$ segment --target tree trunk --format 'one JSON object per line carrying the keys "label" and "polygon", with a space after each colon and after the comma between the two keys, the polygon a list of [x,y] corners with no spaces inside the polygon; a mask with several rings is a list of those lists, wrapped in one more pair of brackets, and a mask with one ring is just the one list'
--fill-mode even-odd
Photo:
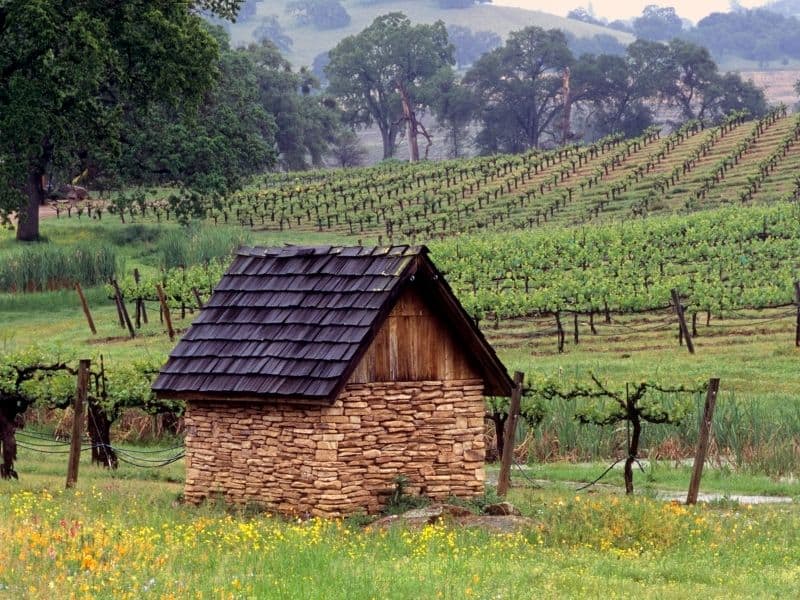
{"label": "tree trunk", "polygon": [[180,427],[180,420],[174,412],[166,412],[161,414],[162,420],[162,426],[165,431],[172,435],[177,435],[179,431]]}
{"label": "tree trunk", "polygon": [[88,432],[92,446],[91,455],[92,463],[112,469],[118,468],[118,459],[116,454],[111,446],[110,433],[111,422],[105,412],[96,400],[90,397],[88,404]]}
{"label": "tree trunk", "polygon": [[641,423],[637,415],[631,422],[633,430],[628,451],[628,457],[625,462],[624,475],[626,494],[630,495],[634,493],[633,480],[633,465],[638,452],[639,443],[641,432]]}
{"label": "tree trunk", "polygon": [[391,133],[390,129],[388,130],[380,129],[383,147],[383,160],[388,159],[394,157],[394,140]]}
{"label": "tree trunk", "polygon": [[571,116],[572,102],[570,83],[570,68],[566,67],[562,76],[563,113],[563,118],[561,126],[562,132],[562,144],[566,145],[570,137]]}
{"label": "tree trunk", "polygon": [[504,433],[506,420],[508,415],[500,413],[491,413],[491,419],[494,423],[496,438],[497,456],[498,460],[502,457],[504,445]]}
{"label": "tree trunk", "polygon": [[406,122],[409,151],[409,158],[410,162],[415,162],[419,161],[419,151],[417,135],[417,123],[415,114],[412,108],[410,99],[407,91],[404,86],[398,82],[397,87],[401,100],[404,118]]}
{"label": "tree trunk", "polygon": [[[11,407],[0,407],[0,445],[2,452],[2,464],[0,464],[0,478],[5,479],[18,479],[17,474],[13,467],[15,461],[17,457],[17,446],[15,436],[16,424],[16,413]],[[10,400],[3,399],[8,403]]]}
{"label": "tree trunk", "polygon": [[44,172],[34,167],[29,173],[25,189],[28,201],[24,209],[18,213],[18,220],[16,237],[18,241],[37,241],[39,238],[39,206],[44,203],[45,197],[45,193],[42,184],[42,179]]}

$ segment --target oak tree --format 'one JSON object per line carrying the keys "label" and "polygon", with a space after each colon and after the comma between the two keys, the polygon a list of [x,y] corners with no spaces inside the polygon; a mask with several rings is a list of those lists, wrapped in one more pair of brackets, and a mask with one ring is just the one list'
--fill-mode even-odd
{"label": "oak tree", "polygon": [[18,213],[17,238],[26,241],[39,239],[38,209],[45,198],[45,176],[55,173],[70,176],[94,170],[96,155],[116,154],[121,144],[121,125],[125,114],[146,109],[156,101],[197,103],[214,82],[219,47],[198,12],[207,9],[232,18],[241,3],[233,0],[203,0],[194,4],[178,0],[128,0],[124,2],[98,2],[90,0],[7,0],[0,5],[0,215],[8,222],[12,213]]}
{"label": "oak tree", "polygon": [[330,83],[330,91],[340,99],[352,124],[368,126],[374,123],[381,133],[384,159],[393,156],[396,141],[402,125],[406,126],[411,162],[419,159],[418,135],[424,135],[430,144],[430,137],[418,118],[419,112],[427,107],[423,100],[425,88],[440,70],[449,68],[454,64],[453,47],[449,44],[445,25],[441,22],[415,25],[402,13],[396,12],[380,16],[368,27],[357,35],[347,37],[330,51],[330,61],[325,69]]}

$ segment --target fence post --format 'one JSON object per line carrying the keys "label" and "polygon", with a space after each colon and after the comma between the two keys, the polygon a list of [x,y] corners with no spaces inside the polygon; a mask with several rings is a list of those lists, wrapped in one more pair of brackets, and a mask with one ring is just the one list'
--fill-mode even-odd
{"label": "fence post", "polygon": [[78,369],[76,394],[74,402],[74,414],[68,466],[66,482],[66,488],[72,488],[77,483],[82,439],[82,431],[84,407],[87,399],[89,379],[90,360],[86,359],[80,359]]}
{"label": "fence post", "polygon": [[172,324],[170,311],[166,299],[163,289],[160,284],[156,284],[156,289],[161,306],[161,311],[166,324],[170,340],[174,340],[175,333]]}
{"label": "fence post", "polygon": [[89,306],[79,282],[76,282],[76,290],[79,296],[82,305],[83,311],[86,317],[88,324],[93,335],[97,335],[97,331],[92,317],[90,311]]}
{"label": "fence post", "polygon": [[116,279],[112,279],[112,285],[114,289],[117,302],[123,316],[124,323],[128,330],[131,338],[135,338],[135,331],[131,321],[121,292]]}
{"label": "fence post", "polygon": [[522,391],[522,386],[524,374],[518,371],[514,375],[514,385],[510,402],[508,417],[505,426],[503,452],[501,459],[501,466],[498,481],[497,492],[499,496],[505,496],[510,486],[510,470],[513,457],[516,428],[517,420],[519,415]]}
{"label": "fence post", "polygon": [[687,348],[691,354],[695,354],[694,345],[689,331],[686,322],[683,307],[681,304],[679,295],[677,290],[673,289],[671,292],[673,302],[679,321],[680,330],[687,344]]}
{"label": "fence post", "polygon": [[711,378],[709,383],[702,420],[700,424],[700,429],[698,443],[694,461],[693,470],[687,497],[686,504],[696,504],[701,477],[708,447],[710,430],[720,381],[719,378]]}

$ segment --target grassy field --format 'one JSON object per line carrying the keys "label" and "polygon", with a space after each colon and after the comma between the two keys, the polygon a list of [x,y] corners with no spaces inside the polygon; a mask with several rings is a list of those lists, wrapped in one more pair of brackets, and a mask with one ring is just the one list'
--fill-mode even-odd
{"label": "grassy field", "polygon": [[[551,401],[540,426],[520,433],[519,459],[530,462],[526,477],[514,472],[517,484],[544,479],[551,483],[514,488],[509,498],[533,521],[521,532],[503,535],[433,524],[419,531],[363,529],[363,518],[340,521],[293,521],[212,504],[192,508],[181,503],[182,460],[159,470],[138,468],[124,462],[114,474],[83,462],[77,490],[62,492],[66,459],[62,448],[44,455],[28,429],[20,433],[19,482],[0,482],[0,597],[53,598],[477,598],[582,597],[709,598],[794,596],[800,579],[800,513],[795,504],[747,506],[728,499],[693,508],[656,499],[660,492],[685,490],[689,468],[678,460],[692,453],[702,395],[695,395],[692,417],[679,427],[644,425],[642,447],[651,462],[634,476],[639,494],[630,499],[620,495],[617,470],[604,481],[612,485],[576,494],[574,483],[592,481],[625,447],[626,429],[578,425],[573,401]],[[587,384],[592,373],[619,386],[646,379],[667,384],[721,377],[710,465],[701,489],[722,494],[766,494],[799,497],[800,433],[798,350],[794,345],[794,320],[783,317],[748,325],[714,316],[709,326],[699,323],[695,356],[677,344],[675,328],[651,327],[661,315],[616,317],[612,326],[598,319],[596,336],[581,316],[579,344],[568,340],[564,353],[558,353],[550,322],[543,318],[485,321],[480,325],[510,370],[523,370],[530,379],[547,376],[568,385]],[[0,352],[14,351],[39,344],[63,359],[103,355],[108,369],[140,359],[162,362],[172,346],[152,304],[149,323],[131,340],[117,322],[116,310],[102,285],[86,289],[99,334],[91,336],[73,290],[25,294],[0,294]],[[181,256],[194,260],[236,240],[265,245],[356,242],[341,229],[319,233],[311,227],[280,231],[202,224],[191,230],[151,221],[124,224],[108,213],[101,220],[45,219],[41,230],[53,248],[88,243],[114,251],[118,277],[129,277],[134,268],[152,275]],[[776,189],[759,192],[766,203],[790,184],[787,170],[766,181]],[[19,250],[11,232],[0,233],[0,260],[8,262]],[[181,320],[179,309],[174,315],[179,333],[191,323],[192,311]],[[797,146],[782,164],[797,165]],[[767,130],[765,139],[772,147],[780,135]],[[684,183],[689,191],[701,175],[691,175]],[[667,206],[681,203],[677,192],[666,199]],[[717,191],[737,185],[733,174]],[[123,446],[134,456],[141,447]]]}
{"label": "grassy field", "polygon": [[[800,350],[794,346],[794,318],[753,322],[713,318],[709,327],[700,319],[694,356],[677,344],[677,328],[652,327],[654,320],[674,317],[666,315],[616,317],[613,326],[596,319],[597,335],[591,334],[584,315],[579,319],[580,339],[576,346],[569,330],[564,354],[558,352],[552,322],[545,318],[482,321],[481,327],[510,371],[521,370],[531,379],[545,377],[557,380],[566,387],[589,382],[591,373],[624,388],[625,383],[647,380],[664,384],[702,382],[715,375],[722,379],[712,453],[735,467],[778,477],[797,472],[800,431],[797,391],[800,387],[800,371],[796,368]],[[74,290],[29,294],[0,294],[0,351],[9,352],[39,343],[60,357],[103,357],[108,368],[143,359],[152,364],[162,363],[171,347],[155,303],[149,303],[150,323],[139,330],[134,340],[118,324],[116,310],[104,287],[92,287],[86,292],[99,334],[90,334]],[[134,267],[146,274],[158,272],[167,253],[175,251],[174,239],[187,238],[186,232],[174,224],[137,223],[124,225],[108,214],[100,221],[85,219],[46,219],[42,231],[53,247],[88,242],[113,249],[119,260],[120,277],[129,277]],[[526,448],[529,460],[595,460],[618,455],[624,443],[625,430],[580,425],[574,420],[575,403],[553,401]],[[694,414],[681,427],[645,426],[643,444],[646,454],[669,458],[691,455],[697,432],[697,416],[703,398],[696,397]],[[288,243],[353,243],[352,239],[340,233],[253,231],[247,234],[249,243],[268,245]],[[0,257],[18,251],[10,232],[0,236]],[[173,315],[178,334],[187,328],[195,313],[189,310],[183,320],[177,310]],[[238,227],[218,226],[212,229],[225,239],[236,239]]]}
{"label": "grassy field", "polygon": [[[33,598],[451,598],[610,597],[614,598],[775,597],[793,597],[800,574],[800,513],[795,505],[744,505],[729,501],[689,507],[639,496],[629,499],[610,489],[580,494],[563,485],[512,489],[510,497],[531,523],[516,533],[498,534],[436,523],[420,530],[363,528],[367,519],[291,521],[247,510],[226,510],[218,505],[186,506],[179,503],[181,464],[175,464],[160,472],[121,467],[115,475],[83,463],[77,488],[63,492],[65,460],[58,455],[38,455],[22,449],[19,464],[25,475],[20,482],[0,482],[0,596]],[[547,477],[575,479],[577,473],[550,470]],[[661,484],[671,477],[660,468],[655,475]]]}

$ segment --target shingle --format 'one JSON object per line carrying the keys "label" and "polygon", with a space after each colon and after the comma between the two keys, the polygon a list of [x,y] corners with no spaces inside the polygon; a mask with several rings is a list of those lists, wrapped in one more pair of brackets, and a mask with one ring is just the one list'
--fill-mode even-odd
{"label": "shingle", "polygon": [[408,264],[409,256],[425,252],[424,247],[317,247],[287,246],[280,248],[240,247],[235,259],[200,314],[172,352],[153,389],[157,390],[237,395],[326,397],[336,389],[351,360],[355,357],[400,278],[402,268]]}

